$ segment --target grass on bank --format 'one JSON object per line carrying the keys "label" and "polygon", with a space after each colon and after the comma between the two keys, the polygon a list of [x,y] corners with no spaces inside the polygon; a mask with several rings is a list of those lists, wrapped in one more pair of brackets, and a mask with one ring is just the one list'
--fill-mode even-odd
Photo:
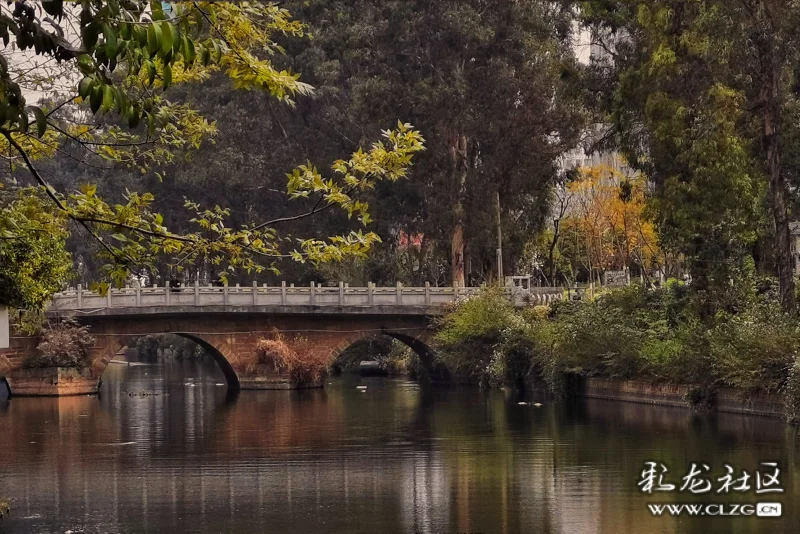
{"label": "grass on bank", "polygon": [[[275,339],[261,339],[256,346],[256,350],[259,364],[267,366],[280,375],[286,377],[293,382],[299,384],[313,384],[319,382],[328,374],[328,358],[326,354],[312,350],[302,350],[302,357],[288,344],[282,336],[276,335]],[[303,346],[303,342],[296,342],[295,344]]]}

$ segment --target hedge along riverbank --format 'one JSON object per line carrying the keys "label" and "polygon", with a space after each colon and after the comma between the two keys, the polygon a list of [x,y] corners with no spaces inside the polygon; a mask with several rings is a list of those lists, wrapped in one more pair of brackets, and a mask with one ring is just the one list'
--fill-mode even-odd
{"label": "hedge along riverbank", "polygon": [[495,289],[489,289],[455,307],[442,319],[437,340],[439,357],[453,375],[462,380],[492,386],[522,387],[543,382],[556,396],[566,396],[570,376],[646,381],[688,386],[690,405],[699,410],[711,405],[717,390],[734,387],[744,393],[781,393],[785,396],[787,417],[792,423],[800,420],[800,370],[795,362],[800,346],[800,320],[781,311],[772,281],[751,279],[736,286],[720,298],[696,291],[677,282],[668,283],[665,288],[654,290],[632,287],[606,292],[590,302],[556,302],[552,306],[516,310]]}

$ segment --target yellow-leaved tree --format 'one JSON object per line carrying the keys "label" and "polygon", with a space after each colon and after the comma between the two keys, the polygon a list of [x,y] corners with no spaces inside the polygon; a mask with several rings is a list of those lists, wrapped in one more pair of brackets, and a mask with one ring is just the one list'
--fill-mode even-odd
{"label": "yellow-leaved tree", "polygon": [[570,206],[561,224],[564,237],[561,253],[571,258],[576,267],[586,269],[591,279],[600,281],[602,273],[607,270],[635,269],[645,275],[662,261],[654,225],[646,218],[646,179],[640,175],[630,177],[607,165],[598,165],[579,169],[577,178],[567,186],[570,193]]}

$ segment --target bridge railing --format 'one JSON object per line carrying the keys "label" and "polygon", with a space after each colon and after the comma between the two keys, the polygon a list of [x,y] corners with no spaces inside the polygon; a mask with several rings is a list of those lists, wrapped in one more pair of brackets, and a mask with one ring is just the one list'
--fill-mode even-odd
{"label": "bridge railing", "polygon": [[[405,287],[400,284],[394,287],[378,287],[370,283],[368,287],[350,287],[342,283],[337,287],[310,286],[298,287],[284,283],[280,286],[254,285],[239,287],[194,286],[178,288],[152,287],[140,287],[112,289],[104,295],[79,287],[56,294],[51,301],[50,310],[91,310],[109,308],[218,306],[410,306],[442,306],[476,294],[481,288],[461,287],[431,287],[428,283],[423,287]],[[508,288],[507,295],[518,306],[541,304],[547,304],[564,296],[561,288],[534,288],[521,294]]]}

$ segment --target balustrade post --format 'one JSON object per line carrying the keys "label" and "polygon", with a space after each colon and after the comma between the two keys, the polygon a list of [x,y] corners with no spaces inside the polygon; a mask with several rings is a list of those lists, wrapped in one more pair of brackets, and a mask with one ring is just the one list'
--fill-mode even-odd
{"label": "balustrade post", "polygon": [[425,304],[430,306],[431,302],[430,282],[426,281],[425,284]]}
{"label": "balustrade post", "polygon": [[170,282],[166,280],[164,288],[165,294],[165,298],[164,300],[168,308],[171,304],[171,291]]}
{"label": "balustrade post", "polygon": [[136,293],[135,300],[136,306],[139,307],[141,306],[141,283],[137,280],[135,288]]}
{"label": "balustrade post", "polygon": [[286,282],[282,280],[281,285],[281,305],[286,305],[287,301],[286,294]]}
{"label": "balustrade post", "polygon": [[224,305],[228,305],[229,299],[228,287],[228,283],[226,282],[225,281],[223,288],[223,303]]}
{"label": "balustrade post", "polygon": [[194,289],[194,302],[195,306],[199,306],[200,304],[200,292],[199,279],[195,278]]}
{"label": "balustrade post", "polygon": [[257,281],[253,281],[252,285],[253,291],[253,305],[256,306],[258,305],[258,292],[259,290]]}
{"label": "balustrade post", "polygon": [[456,282],[454,282],[453,286],[454,300],[456,300],[457,302],[459,295],[459,284]]}
{"label": "balustrade post", "polygon": [[341,280],[339,283],[339,304],[340,306],[344,305],[344,284]]}
{"label": "balustrade post", "polygon": [[107,300],[107,307],[110,308],[112,307],[112,289],[110,286],[107,291],[107,296],[106,294]]}
{"label": "balustrade post", "polygon": [[310,284],[310,302],[312,306],[315,305],[315,283],[313,280]]}
{"label": "balustrade post", "polygon": [[401,282],[397,281],[396,286],[396,304],[398,305],[402,305],[402,286]]}
{"label": "balustrade post", "polygon": [[78,309],[82,309],[82,285],[78,283],[77,288],[77,305]]}
{"label": "balustrade post", "polygon": [[373,305],[374,303],[374,283],[370,282],[368,282],[368,305]]}

